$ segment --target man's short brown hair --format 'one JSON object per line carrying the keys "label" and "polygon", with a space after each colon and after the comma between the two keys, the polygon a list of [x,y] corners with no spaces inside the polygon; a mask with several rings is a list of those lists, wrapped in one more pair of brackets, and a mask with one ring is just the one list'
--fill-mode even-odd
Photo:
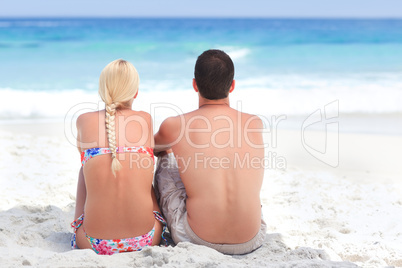
{"label": "man's short brown hair", "polygon": [[229,91],[233,81],[234,75],[234,65],[230,57],[224,52],[220,50],[212,49],[204,52],[199,56],[196,62],[194,74],[196,83],[200,94],[204,98],[212,100],[221,99],[228,97]]}

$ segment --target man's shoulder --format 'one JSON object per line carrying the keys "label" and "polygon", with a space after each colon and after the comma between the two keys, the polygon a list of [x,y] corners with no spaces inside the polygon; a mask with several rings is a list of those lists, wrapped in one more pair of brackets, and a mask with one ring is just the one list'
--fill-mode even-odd
{"label": "man's shoulder", "polygon": [[[162,123],[161,127],[179,127],[186,124],[191,118],[199,117],[204,115],[200,109],[198,109],[193,111],[175,116],[169,117],[165,119]],[[261,118],[257,115],[246,113],[233,109],[234,113],[225,113],[225,115],[230,116],[228,117],[233,117],[233,119],[237,119],[241,120],[244,124],[252,125],[257,127],[262,126],[262,122]],[[217,111],[215,115],[220,117],[224,115],[224,114],[219,111]]]}
{"label": "man's shoulder", "polygon": [[167,118],[162,122],[162,126],[166,126],[164,127],[171,126],[175,126],[180,123],[181,117],[183,117],[183,115],[179,115],[177,116],[172,116]]}
{"label": "man's shoulder", "polygon": [[[209,117],[215,118],[216,117],[222,118],[222,116],[226,117],[235,121],[239,120],[245,124],[245,123],[258,126],[262,126],[262,121],[260,117],[260,116],[253,114],[247,113],[231,108],[228,110],[223,111],[219,109],[216,109],[213,114],[209,113]],[[192,118],[197,117],[205,115],[204,114],[201,109],[197,109],[197,110],[192,111],[175,117],[175,122],[180,123],[180,120],[185,120],[182,122],[185,122]]]}
{"label": "man's shoulder", "polygon": [[240,113],[242,118],[242,122],[247,125],[253,126],[256,128],[262,127],[263,124],[261,118],[257,115],[242,112],[238,112]]}
{"label": "man's shoulder", "polygon": [[234,109],[232,110],[235,111],[235,115],[234,115],[238,121],[242,122],[242,124],[241,124],[243,127],[260,128],[263,126],[262,120],[261,120],[260,116],[253,114],[247,113]]}
{"label": "man's shoulder", "polygon": [[181,125],[182,119],[182,115],[178,116],[174,116],[166,118],[161,124],[159,128],[159,133],[161,133],[166,136],[175,136],[176,133],[179,129]]}
{"label": "man's shoulder", "polygon": [[198,109],[193,111],[181,114],[176,116],[172,116],[165,119],[162,124],[165,125],[172,126],[170,125],[177,126],[178,126],[182,124],[185,124],[186,121],[191,118],[197,116],[201,115]]}

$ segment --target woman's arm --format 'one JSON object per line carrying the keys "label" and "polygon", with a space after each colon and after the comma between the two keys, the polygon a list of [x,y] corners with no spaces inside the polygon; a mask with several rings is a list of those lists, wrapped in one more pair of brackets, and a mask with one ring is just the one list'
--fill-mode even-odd
{"label": "woman's arm", "polygon": [[[78,181],[77,184],[76,201],[75,214],[74,219],[76,219],[81,216],[84,212],[84,208],[86,199],[86,189],[85,180],[83,172],[83,167],[81,167],[79,173]],[[77,148],[81,155],[82,148],[81,150],[81,144],[80,125],[82,120],[81,116],[77,118],[76,127],[77,125]]]}
{"label": "woman's arm", "polygon": [[84,208],[86,199],[86,188],[84,176],[83,172],[83,168],[81,167],[79,172],[79,176],[77,186],[76,201],[75,214],[74,219],[76,219],[81,216],[84,212]]}

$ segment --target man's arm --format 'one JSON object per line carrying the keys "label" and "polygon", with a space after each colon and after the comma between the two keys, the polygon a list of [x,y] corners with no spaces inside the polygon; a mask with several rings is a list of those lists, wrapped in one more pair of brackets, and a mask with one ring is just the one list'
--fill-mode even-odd
{"label": "man's arm", "polygon": [[180,118],[178,117],[170,117],[163,121],[160,127],[158,132],[156,133],[154,137],[155,141],[155,148],[154,152],[158,155],[158,152],[166,151],[178,142],[180,134]]}
{"label": "man's arm", "polygon": [[264,142],[263,138],[264,126],[262,121],[258,116],[254,115],[249,115],[249,116],[245,122],[244,128],[243,131],[245,141],[249,147],[249,150],[254,150],[254,152],[258,154],[259,157],[263,158],[264,156]]}

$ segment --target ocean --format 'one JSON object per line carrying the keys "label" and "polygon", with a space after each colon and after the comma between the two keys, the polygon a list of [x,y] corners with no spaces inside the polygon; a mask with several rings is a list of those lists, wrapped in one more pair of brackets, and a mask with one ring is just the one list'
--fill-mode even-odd
{"label": "ocean", "polygon": [[0,18],[0,120],[37,119],[63,118],[75,104],[86,102],[98,102],[97,87],[99,74],[105,65],[115,59],[122,58],[134,63],[140,75],[140,94],[133,106],[151,112],[151,104],[163,102],[176,105],[184,112],[197,108],[197,102],[191,86],[195,61],[203,51],[212,48],[222,49],[232,57],[235,65],[236,88],[232,95],[235,102],[243,102],[243,111],[267,115],[277,114],[296,115],[307,115],[329,103],[338,101],[340,114],[402,114],[402,20],[362,19],[167,19],[160,18],[138,19],[63,18],[9,19]]}

